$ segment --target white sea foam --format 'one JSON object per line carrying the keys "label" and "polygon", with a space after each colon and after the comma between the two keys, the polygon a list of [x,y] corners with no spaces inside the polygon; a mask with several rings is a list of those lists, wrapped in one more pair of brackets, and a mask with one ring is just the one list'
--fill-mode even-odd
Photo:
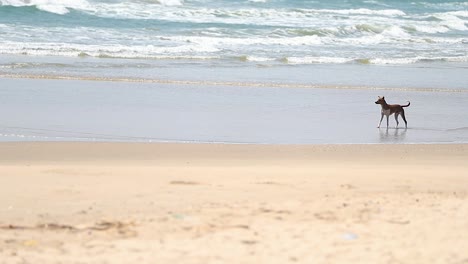
{"label": "white sea foam", "polygon": [[[389,9],[378,10],[362,9],[302,9],[298,8],[294,9],[252,8],[233,8],[223,7],[211,8],[207,7],[189,8],[180,8],[176,6],[152,7],[140,2],[121,2],[117,3],[97,3],[93,4],[93,10],[84,10],[96,16],[104,17],[138,19],[155,19],[168,21],[202,23],[217,23],[234,24],[257,25],[306,27],[310,25],[326,25],[332,21],[334,25],[335,21],[329,20],[333,15],[340,14],[346,16],[354,16],[358,15],[371,16],[380,20],[381,17],[388,18],[405,15],[404,11]],[[362,23],[362,18],[357,17],[357,23]]]}
{"label": "white sea foam", "polygon": [[0,69],[16,69],[23,68],[32,67],[40,64],[34,63],[12,63],[10,64],[6,64],[0,65]]}
{"label": "white sea foam", "polygon": [[[66,56],[82,56],[120,58],[159,58],[166,57],[170,58],[207,57],[231,57],[237,54],[246,54],[246,60],[261,60],[264,56],[264,50],[269,50],[274,54],[280,54],[294,50],[299,51],[305,59],[301,61],[294,58],[291,59],[291,63],[304,63],[308,60],[317,63],[327,63],[327,58],[333,58],[334,62],[328,60],[331,63],[342,63],[347,62],[350,54],[354,53],[351,60],[357,58],[374,58],[374,54],[362,50],[363,47],[370,47],[381,44],[391,44],[394,50],[383,50],[379,53],[385,53],[390,58],[402,53],[397,49],[403,49],[411,57],[411,47],[417,48],[421,54],[424,50],[436,57],[451,53],[460,55],[466,52],[465,46],[468,42],[468,38],[456,38],[434,37],[429,39],[425,36],[417,37],[408,35],[400,29],[392,28],[379,34],[351,38],[321,37],[317,35],[296,37],[248,37],[241,38],[197,36],[153,36],[147,40],[142,38],[139,45],[134,42],[126,42],[113,32],[96,32],[105,42],[97,44],[89,44],[67,43],[75,37],[81,34],[79,29],[70,30],[70,38],[64,39],[65,42],[54,42],[46,41],[54,37],[47,30],[41,31],[36,30],[30,34],[43,34],[43,41],[39,42],[7,41],[0,42],[0,54],[17,54],[43,56],[49,55]],[[328,52],[335,50],[333,56],[310,56],[308,51],[319,51],[326,45]],[[348,50],[354,47],[355,51],[344,56]],[[279,59],[284,56],[279,55],[273,59]],[[343,61],[337,57],[348,58]],[[316,57],[321,57],[319,62]],[[111,44],[117,42],[121,44]]]}
{"label": "white sea foam", "polygon": [[318,36],[305,36],[285,38],[273,37],[257,37],[243,38],[221,37],[207,37],[177,36],[175,37],[167,37],[167,39],[174,42],[183,43],[194,43],[199,45],[215,47],[243,46],[256,45],[261,45],[266,46],[271,45],[292,46],[315,45],[322,43],[322,39]]}
{"label": "white sea foam", "polygon": [[349,58],[329,57],[289,57],[284,60],[289,64],[314,64],[329,63],[338,64],[347,63],[352,61],[355,59]]}
{"label": "white sea foam", "polygon": [[446,12],[448,13],[442,13],[434,14],[433,16],[441,20],[440,25],[442,25],[452,29],[459,30],[463,31],[468,30],[466,24],[468,21],[464,21],[466,20],[460,18],[459,15],[456,15],[451,12]]}
{"label": "white sea foam", "polygon": [[87,45],[60,43],[17,43],[12,42],[0,44],[0,54],[17,54],[37,56],[65,56],[69,57],[88,56],[106,58],[192,58],[209,58],[214,56],[202,56],[196,54],[217,52],[217,49],[208,45],[194,45],[190,44],[172,47],[160,47],[151,45],[139,46],[107,45]]}
{"label": "white sea foam", "polygon": [[[141,6],[139,7],[147,6],[146,10],[152,8],[151,5],[174,6],[181,6],[184,4],[183,0],[127,0],[125,1],[95,1],[94,4],[97,5],[105,5],[110,7],[113,6],[120,6],[118,5],[124,4],[130,6]],[[140,10],[144,12],[145,9]]]}
{"label": "white sea foam", "polygon": [[273,61],[277,60],[274,58],[255,56],[244,56],[240,59],[245,59],[246,61],[257,62],[263,62]]}
{"label": "white sea foam", "polygon": [[457,62],[468,62],[468,56],[462,56],[458,57],[416,57],[394,58],[380,58],[362,59],[354,58],[332,57],[289,57],[284,59],[284,62],[290,64],[334,64],[357,63],[364,63],[380,65],[389,65],[408,64],[412,64],[420,62],[432,62],[436,61]]}
{"label": "white sea foam", "polygon": [[426,25],[413,25],[414,29],[417,31],[425,33],[432,33],[430,34],[439,33],[445,33],[451,30],[448,27],[439,25],[432,25],[434,26]]}
{"label": "white sea foam", "polygon": [[5,6],[13,6],[17,7],[30,6],[34,6],[39,9],[45,11],[58,14],[64,14],[68,13],[70,8],[75,9],[88,10],[92,7],[89,2],[85,0],[0,0],[0,5]]}
{"label": "white sea foam", "polygon": [[415,3],[417,2],[412,2],[413,5],[418,4],[420,4],[426,7],[438,9],[440,8],[447,9],[463,9],[467,7],[468,7],[468,2],[464,1],[459,1],[461,2],[451,2],[439,3],[421,2]]}
{"label": "white sea foam", "polygon": [[181,0],[157,0],[158,3],[162,5],[169,6],[179,6],[183,5],[183,1]]}
{"label": "white sea foam", "polygon": [[369,62],[371,64],[410,64],[415,63],[419,61],[424,58],[373,58],[375,59],[370,59]]}
{"label": "white sea foam", "polygon": [[398,26],[391,26],[383,31],[381,34],[387,37],[407,38],[410,37],[410,34],[405,31],[405,30]]}
{"label": "white sea foam", "polygon": [[[468,17],[468,11],[464,10],[462,11],[456,11],[446,12],[446,14],[457,16],[464,17]],[[467,8],[468,6],[468,1],[467,3]]]}
{"label": "white sea foam", "polygon": [[369,63],[374,64],[413,64],[415,63],[424,61],[429,62],[439,61],[452,62],[468,62],[468,56],[461,56],[459,57],[418,57],[396,58],[377,58],[371,59],[370,58]]}
{"label": "white sea foam", "polygon": [[359,8],[361,9],[341,9],[343,10],[337,9],[338,10],[332,9],[321,9],[309,10],[311,11],[321,13],[330,13],[348,15],[371,15],[392,16],[403,16],[407,14],[401,10],[393,9],[374,10],[363,8]]}

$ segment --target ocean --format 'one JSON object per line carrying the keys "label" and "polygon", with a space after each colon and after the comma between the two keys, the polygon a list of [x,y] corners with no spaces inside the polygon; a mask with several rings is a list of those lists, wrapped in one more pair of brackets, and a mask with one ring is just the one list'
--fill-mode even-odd
{"label": "ocean", "polygon": [[[143,78],[173,78],[168,68],[230,68],[274,68],[283,70],[295,72],[304,65],[373,65],[437,67],[461,68],[466,72],[468,61],[468,2],[432,0],[422,1],[390,0],[331,0],[327,1],[299,0],[150,0],[0,0],[0,71],[5,74],[68,75]],[[304,78],[297,81],[309,83],[315,81]],[[203,72],[210,78],[210,70]]]}
{"label": "ocean", "polygon": [[[468,93],[468,2],[433,0],[418,1],[396,0],[238,0],[0,0],[0,140],[121,140],[250,143],[388,143],[468,142],[466,103]],[[411,101],[416,120],[407,114],[413,129],[406,133],[398,130],[385,141],[387,131],[375,135],[375,126],[380,116],[374,102],[377,95],[389,95],[392,103]],[[143,95],[155,99],[163,96],[172,104],[151,108]],[[122,104],[120,109],[109,101],[106,109],[98,107],[102,98],[113,98]],[[102,117],[81,108],[81,104],[104,113]],[[365,133],[347,127],[356,126],[374,128]],[[134,99],[135,106],[130,110],[124,101]],[[428,117],[433,104],[439,104],[437,112]],[[366,103],[365,112],[356,109],[354,105]],[[308,117],[303,111],[316,111]],[[129,127],[121,126],[120,122],[134,125]],[[316,103],[311,106],[304,98]],[[121,121],[112,116],[118,113]],[[212,93],[220,96],[213,100]],[[29,81],[23,79],[45,79]]]}

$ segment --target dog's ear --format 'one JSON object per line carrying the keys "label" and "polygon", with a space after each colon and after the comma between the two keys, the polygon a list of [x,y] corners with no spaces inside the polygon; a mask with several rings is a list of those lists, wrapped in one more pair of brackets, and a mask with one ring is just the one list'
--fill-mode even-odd
{"label": "dog's ear", "polygon": [[381,99],[380,95],[379,97],[378,95],[378,99]]}
{"label": "dog's ear", "polygon": [[385,97],[383,95],[381,99],[385,99]]}

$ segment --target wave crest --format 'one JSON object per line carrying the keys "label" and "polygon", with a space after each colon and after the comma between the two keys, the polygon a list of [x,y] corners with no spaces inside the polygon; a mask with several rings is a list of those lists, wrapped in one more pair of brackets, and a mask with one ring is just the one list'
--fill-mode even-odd
{"label": "wave crest", "polygon": [[182,6],[183,4],[183,0],[140,0],[136,2],[140,2],[154,4],[158,4],[166,6]]}
{"label": "wave crest", "polygon": [[20,7],[33,6],[40,10],[48,12],[62,15],[68,13],[69,13],[69,9],[90,9],[90,3],[85,0],[0,0],[0,6],[9,6]]}

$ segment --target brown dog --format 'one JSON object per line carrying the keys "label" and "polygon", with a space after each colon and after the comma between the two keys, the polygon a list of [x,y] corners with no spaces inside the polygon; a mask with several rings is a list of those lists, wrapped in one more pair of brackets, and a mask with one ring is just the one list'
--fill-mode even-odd
{"label": "brown dog", "polygon": [[384,97],[379,96],[377,102],[376,100],[375,104],[380,104],[382,108],[381,111],[381,118],[378,127],[379,129],[384,116],[385,115],[386,116],[387,124],[387,129],[389,125],[389,116],[393,114],[395,114],[395,119],[398,127],[399,122],[398,120],[398,116],[401,115],[405,123],[405,127],[407,127],[407,120],[406,120],[404,111],[403,107],[407,107],[410,106],[409,100],[407,105],[401,105],[395,104],[391,105],[387,104]]}

